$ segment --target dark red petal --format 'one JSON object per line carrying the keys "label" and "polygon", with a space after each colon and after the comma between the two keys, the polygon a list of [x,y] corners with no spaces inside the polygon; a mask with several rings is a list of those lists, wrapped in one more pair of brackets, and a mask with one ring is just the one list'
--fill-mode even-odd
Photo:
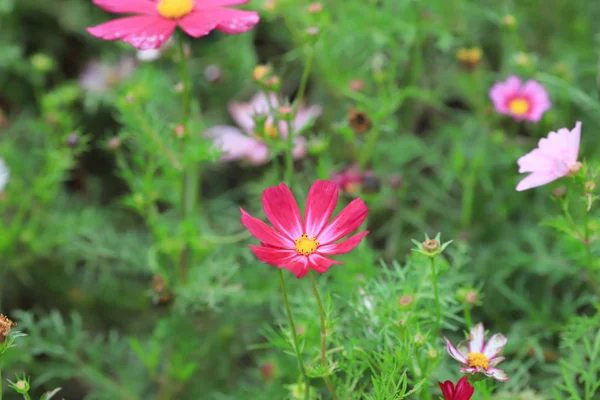
{"label": "dark red petal", "polygon": [[302,222],[299,209],[293,195],[288,187],[282,183],[281,185],[268,188],[263,192],[262,201],[263,206],[266,216],[275,228],[290,239],[294,240],[298,238],[303,234],[302,229]]}
{"label": "dark red petal", "polygon": [[330,219],[338,201],[338,189],[336,184],[330,181],[317,180],[312,186],[308,194],[304,222],[305,220],[305,232],[309,237],[316,236],[320,233]]}
{"label": "dark red petal", "polygon": [[463,376],[458,382],[456,386],[456,391],[454,396],[454,400],[470,400],[474,393],[474,388],[468,381],[467,376]]}
{"label": "dark red petal", "polygon": [[332,243],[356,230],[362,223],[366,217],[369,209],[361,199],[357,198],[341,211],[339,215],[329,224],[328,224],[318,236],[318,240],[324,245]]}
{"label": "dark red petal", "polygon": [[344,254],[349,252],[355,248],[369,232],[368,231],[364,231],[350,237],[347,239],[339,243],[334,243],[326,245],[319,246],[317,250],[319,253],[327,255]]}
{"label": "dark red petal", "polygon": [[250,232],[254,236],[262,242],[275,247],[283,249],[294,249],[294,243],[257,218],[251,216],[242,209],[240,209],[242,215],[241,222]]}
{"label": "dark red petal", "polygon": [[442,391],[445,400],[454,400],[454,386],[452,382],[448,380],[443,383],[439,382],[438,383]]}

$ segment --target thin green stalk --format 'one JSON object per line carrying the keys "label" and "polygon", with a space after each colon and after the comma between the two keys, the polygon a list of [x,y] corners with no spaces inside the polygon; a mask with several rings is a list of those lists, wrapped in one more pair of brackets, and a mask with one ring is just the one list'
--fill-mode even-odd
{"label": "thin green stalk", "polygon": [[[189,136],[189,118],[191,106],[191,89],[186,59],[183,35],[178,35],[178,43],[180,70],[183,90],[182,118],[181,123],[184,128],[181,153],[185,153],[185,146]],[[182,220],[184,221],[188,218],[195,208],[197,189],[197,185],[199,178],[199,173],[194,166],[184,166],[184,170],[182,174],[182,185],[181,202]],[[186,244],[180,255],[180,263],[179,268],[180,282],[185,283],[187,277],[189,261],[191,254],[190,246]]]}
{"label": "thin green stalk", "polygon": [[23,395],[26,400],[32,400],[29,394],[27,393],[26,393]]}
{"label": "thin green stalk", "polygon": [[465,304],[464,307],[464,316],[465,322],[467,329],[470,329],[472,325],[472,320],[470,306],[469,304]]}
{"label": "thin green stalk", "polygon": [[288,135],[287,136],[287,143],[285,155],[285,181],[287,185],[291,188],[293,186],[294,174],[293,146],[293,124],[289,119],[287,122]]}
{"label": "thin green stalk", "polygon": [[584,235],[585,243],[587,258],[587,268],[590,274],[593,274],[592,255],[590,239],[590,235],[588,219],[589,217],[589,212],[586,210],[584,214]]}
{"label": "thin green stalk", "polygon": [[435,265],[435,257],[430,257],[431,266],[432,280],[433,287],[434,291],[434,295],[436,306],[436,313],[435,334],[436,338],[439,331],[441,316],[441,307],[439,298],[439,294],[437,282],[437,277]]}
{"label": "thin green stalk", "polygon": [[312,67],[314,56],[314,48],[310,45],[309,49],[304,70],[301,79],[295,102],[293,115],[295,116],[300,103],[303,99],[310,74]]}
{"label": "thin green stalk", "polygon": [[[320,334],[321,342],[320,356],[323,369],[327,369],[326,346],[326,340],[327,334],[325,320],[325,313],[323,305],[318,290],[312,269],[309,274],[313,290],[318,304],[319,310],[320,324],[321,330]],[[331,381],[327,375],[323,377],[323,378],[328,389],[334,398],[334,399],[338,399],[335,394],[335,389]]]}
{"label": "thin green stalk", "polygon": [[3,387],[2,374],[2,359],[0,356],[0,400],[2,400]]}
{"label": "thin green stalk", "polygon": [[303,359],[300,348],[298,344],[297,334],[296,329],[291,310],[289,303],[285,282],[282,269],[279,269],[279,273],[283,296],[291,332],[293,341],[294,349],[298,360],[300,372],[303,377],[305,384],[305,400],[309,400],[310,392],[310,382],[306,372]]}

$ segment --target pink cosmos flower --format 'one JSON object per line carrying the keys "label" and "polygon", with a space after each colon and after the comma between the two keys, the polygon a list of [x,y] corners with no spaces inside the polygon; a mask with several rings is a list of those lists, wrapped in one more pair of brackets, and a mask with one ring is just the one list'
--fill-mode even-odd
{"label": "pink cosmos flower", "polygon": [[498,82],[493,85],[489,91],[489,95],[497,112],[501,114],[512,116],[515,121],[528,120],[534,122],[538,122],[546,111],[551,108],[551,103],[547,92],[543,85],[534,80],[528,80],[523,86],[520,77],[514,75],[509,77],[503,82]]}
{"label": "pink cosmos flower", "polygon": [[368,231],[358,233],[341,242],[335,243],[340,239],[350,234],[360,226],[367,216],[368,210],[362,199],[355,199],[336,216],[333,220],[329,221],[337,204],[338,196],[337,186],[333,182],[317,180],[312,186],[308,194],[304,218],[302,218],[297,204],[289,188],[283,183],[278,186],[268,188],[263,192],[262,201],[265,214],[274,227],[270,227],[259,219],[253,217],[241,209],[243,225],[261,242],[260,246],[250,245],[249,247],[261,261],[290,270],[299,278],[305,276],[311,268],[319,273],[324,273],[334,264],[344,264],[326,256],[348,253],[359,244]]}
{"label": "pink cosmos flower", "polygon": [[448,354],[466,367],[459,368],[461,372],[474,374],[481,373],[489,377],[495,378],[499,381],[508,381],[509,379],[505,372],[495,367],[506,358],[498,355],[507,343],[507,338],[498,333],[493,335],[485,344],[485,331],[482,323],[479,323],[471,328],[468,343],[468,348],[464,345],[464,341],[459,344],[458,349],[445,337]]}
{"label": "pink cosmos flower", "polygon": [[570,131],[566,128],[559,129],[558,132],[550,132],[547,138],[540,139],[537,146],[539,147],[518,159],[519,173],[531,173],[517,185],[516,190],[521,191],[546,184],[567,175],[576,173],[581,168],[582,164],[577,160],[578,156],[580,142],[581,122],[577,121],[573,130]]}
{"label": "pink cosmos flower", "polygon": [[232,9],[225,7],[245,4],[250,0],[93,0],[94,4],[109,12],[123,14],[136,14],[136,15],[118,19],[87,29],[89,33],[96,37],[106,40],[118,40],[128,43],[141,50],[156,49],[169,39],[178,25],[183,30],[189,35],[196,38],[207,35],[215,29],[231,34],[243,33],[249,30],[260,21],[257,12]]}
{"label": "pink cosmos flower", "polygon": [[[277,127],[274,126],[274,119],[269,110],[277,110],[281,104],[274,93],[270,95],[271,108],[269,105],[269,101],[265,93],[259,92],[248,103],[232,102],[229,106],[229,113],[241,129],[231,126],[214,126],[206,131],[205,135],[213,138],[215,143],[224,153],[221,160],[228,161],[242,159],[256,165],[265,164],[269,159],[268,145],[255,134],[255,116],[260,115],[266,116],[264,130],[266,134],[272,138],[279,136],[285,139],[289,133],[286,121],[280,121]],[[292,123],[293,133],[295,135],[313,120],[321,114],[321,107],[316,105],[306,107],[301,104]],[[307,152],[307,143],[303,136],[295,136],[293,140],[294,144],[293,155],[295,159],[303,158]]]}

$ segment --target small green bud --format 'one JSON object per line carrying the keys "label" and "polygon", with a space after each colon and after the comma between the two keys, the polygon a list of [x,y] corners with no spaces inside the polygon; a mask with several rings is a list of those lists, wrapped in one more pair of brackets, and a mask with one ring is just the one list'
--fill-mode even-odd
{"label": "small green bud", "polygon": [[49,56],[45,54],[41,53],[37,53],[30,57],[30,61],[33,67],[38,71],[42,73],[46,73],[54,69],[54,60]]}

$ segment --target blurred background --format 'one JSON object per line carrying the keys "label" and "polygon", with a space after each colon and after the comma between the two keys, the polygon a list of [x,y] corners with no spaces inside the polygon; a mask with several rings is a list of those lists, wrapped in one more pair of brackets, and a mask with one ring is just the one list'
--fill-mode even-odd
{"label": "blurred background", "polygon": [[[97,40],[85,28],[116,18],[86,0],[0,0],[0,155],[11,172],[0,199],[0,309],[28,335],[2,357],[4,379],[23,373],[31,376],[33,397],[58,386],[64,399],[295,399],[296,361],[283,351],[286,341],[276,333],[285,320],[275,268],[259,263],[246,247],[253,242],[239,221],[239,206],[263,219],[259,196],[265,188],[279,183],[280,156],[258,166],[243,160],[224,162],[201,132],[215,125],[237,125],[229,110],[231,102],[247,102],[261,89],[251,77],[257,64],[269,64],[281,81],[280,95],[294,101],[305,67],[311,62],[305,105],[320,105],[322,112],[302,133],[309,144],[306,156],[295,161],[296,192],[301,200],[315,178],[336,180],[345,203],[359,195],[369,205],[368,240],[320,279],[336,323],[331,345],[350,349],[352,343],[397,355],[415,335],[430,316],[431,289],[422,282],[423,261],[411,253],[411,237],[421,241],[425,232],[452,241],[441,285],[446,334],[460,335],[465,290],[478,294],[472,317],[510,338],[504,368],[514,378],[502,387],[496,398],[553,399],[553,386],[580,375],[561,372],[561,360],[584,368],[594,360],[574,360],[582,336],[598,328],[588,276],[581,272],[586,248],[570,236],[560,216],[562,203],[551,193],[565,181],[517,194],[517,160],[550,131],[583,122],[580,156],[591,161],[598,155],[600,114],[598,72],[600,3],[585,0],[493,1],[323,0],[320,8],[302,0],[253,0],[243,7],[260,12],[261,21],[255,29],[237,36],[215,32],[199,39],[185,38],[195,111],[188,153],[201,165],[200,200],[195,218],[180,225],[174,216],[180,186],[173,165],[182,160],[176,122],[180,111],[176,46],[170,42],[158,52],[139,52],[127,44]],[[496,114],[488,97],[489,86],[513,74],[538,80],[549,92],[553,107],[539,123],[521,122]],[[337,360],[347,398],[401,398],[373,389],[371,375],[402,375],[384,362],[375,371],[357,355]],[[297,319],[310,353],[319,341],[317,314],[308,283],[286,274]],[[192,247],[195,256],[186,285],[175,284],[173,266],[184,243]],[[439,341],[430,344],[441,356],[429,385],[457,374]],[[403,312],[397,298],[407,294],[426,299],[422,306]],[[377,311],[365,310],[364,295],[368,294]],[[591,219],[592,236],[599,230],[597,217]],[[5,398],[20,398],[5,386]]]}

